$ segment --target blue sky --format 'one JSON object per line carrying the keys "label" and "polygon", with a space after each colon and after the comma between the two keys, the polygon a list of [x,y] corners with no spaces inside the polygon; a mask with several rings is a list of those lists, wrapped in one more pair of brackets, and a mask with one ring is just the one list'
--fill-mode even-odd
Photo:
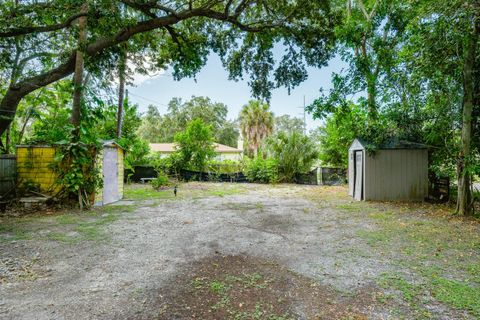
{"label": "blue sky", "polygon": [[[179,97],[186,101],[193,96],[205,96],[210,97],[212,101],[221,102],[227,105],[229,109],[229,119],[237,118],[241,107],[251,99],[251,93],[247,81],[229,81],[227,72],[223,68],[217,55],[211,55],[206,65],[196,77],[196,81],[190,78],[174,81],[168,70],[164,73],[152,77],[138,76],[134,77],[135,86],[128,86],[130,101],[138,104],[142,113],[150,103],[157,106],[162,114],[166,112],[168,102],[174,97]],[[321,69],[310,68],[308,79],[299,86],[292,90],[289,95],[285,88],[280,88],[272,91],[271,109],[276,116],[287,114],[292,116],[303,117],[302,107],[304,94],[307,106],[317,97],[321,88],[327,90],[331,88],[331,72],[338,72],[346,65],[337,57],[331,60],[328,66]],[[307,129],[314,129],[320,124],[320,120],[313,120],[311,115],[307,114]]]}

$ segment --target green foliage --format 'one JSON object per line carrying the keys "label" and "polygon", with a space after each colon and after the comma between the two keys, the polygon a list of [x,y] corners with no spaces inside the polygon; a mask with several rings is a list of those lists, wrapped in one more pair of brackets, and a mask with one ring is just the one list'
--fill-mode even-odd
{"label": "green foliage", "polygon": [[278,168],[280,177],[280,181],[287,182],[293,182],[296,174],[304,173],[310,170],[313,164],[318,159],[318,152],[316,146],[310,138],[297,131],[287,133],[281,132],[267,140],[267,146],[270,156],[275,159],[278,164]]}
{"label": "green foliage", "polygon": [[245,174],[249,182],[271,183],[275,183],[279,181],[279,165],[277,160],[272,158],[263,158],[263,156],[257,156],[252,159],[246,159],[245,169]]}
{"label": "green foliage", "polygon": [[161,171],[157,171],[157,177],[153,180],[150,182],[153,188],[157,190],[158,190],[163,187],[170,185],[170,182],[168,177],[165,173]]}
{"label": "green foliage", "polygon": [[292,117],[289,115],[283,115],[281,116],[275,117],[274,122],[274,132],[277,133],[283,132],[287,133],[296,132],[303,133],[304,129],[304,124],[303,120],[297,117]]}
{"label": "green foliage", "polygon": [[207,168],[207,172],[217,174],[232,174],[240,172],[243,170],[243,164],[240,162],[235,161],[231,160],[227,160],[219,161],[213,160],[208,162]]}
{"label": "green foliage", "polygon": [[160,171],[169,174],[177,175],[179,171],[183,166],[183,162],[181,154],[176,151],[167,157],[163,157],[160,155],[156,154],[149,158],[148,162],[154,166],[156,171]]}
{"label": "green foliage", "polygon": [[79,143],[67,143],[59,144],[56,151],[54,167],[58,175],[56,183],[62,188],[61,192],[63,192],[67,197],[78,200],[81,208],[93,205],[92,200],[96,191],[102,186],[103,182],[96,162],[97,158],[97,153],[101,145]]}
{"label": "green foliage", "polygon": [[380,114],[375,121],[375,127],[369,126],[368,111],[363,105],[356,105],[352,103],[345,103],[340,106],[325,119],[325,124],[314,133],[314,138],[319,140],[320,146],[320,155],[319,157],[323,164],[330,165],[337,167],[347,167],[348,163],[348,148],[355,138],[360,138],[373,144],[369,147],[373,150],[385,140],[387,139],[389,131],[387,120]]}
{"label": "green foliage", "polygon": [[272,133],[274,125],[274,117],[268,104],[255,100],[250,100],[247,105],[244,105],[240,113],[240,126],[243,138],[245,139],[244,143],[246,144],[247,155],[256,157],[259,149],[266,138]]}
{"label": "green foliage", "polygon": [[213,141],[213,135],[211,126],[207,125],[200,119],[196,119],[189,122],[185,130],[176,134],[174,139],[179,149],[174,153],[178,160],[180,168],[196,171],[204,171],[209,160],[215,156]]}
{"label": "green foliage", "polygon": [[140,139],[134,139],[132,143],[129,144],[125,142],[128,139],[121,139],[120,145],[128,147],[128,151],[125,157],[125,167],[131,167],[134,165],[142,165],[148,163],[148,156],[150,152],[149,144],[145,141]]}
{"label": "green foliage", "polygon": [[149,106],[147,113],[142,116],[142,124],[138,132],[139,136],[150,142],[173,142],[175,134],[184,130],[188,123],[195,119],[202,119],[205,124],[211,125],[214,135],[215,142],[229,146],[236,147],[239,133],[235,125],[232,121],[227,120],[228,109],[226,105],[217,102],[213,102],[207,97],[197,97],[193,96],[191,99],[185,102],[178,98],[174,98],[169,102],[167,114],[161,115],[156,107]]}

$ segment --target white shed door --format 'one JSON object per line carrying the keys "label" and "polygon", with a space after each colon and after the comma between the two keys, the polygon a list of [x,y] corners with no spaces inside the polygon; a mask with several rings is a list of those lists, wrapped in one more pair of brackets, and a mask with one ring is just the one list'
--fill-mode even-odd
{"label": "white shed door", "polygon": [[354,172],[355,170],[354,165],[355,161],[354,160],[354,156],[355,152],[353,150],[349,150],[348,155],[348,188],[349,186],[348,195],[349,195],[353,197],[354,195]]}
{"label": "white shed door", "polygon": [[106,147],[104,148],[103,163],[103,204],[111,203],[119,200],[118,186],[117,182],[118,178],[118,167],[117,158],[118,154],[116,148],[112,148]]}
{"label": "white shed door", "polygon": [[354,156],[355,154],[355,175],[354,194],[354,198],[359,201],[363,199],[363,152],[361,151],[355,151]]}

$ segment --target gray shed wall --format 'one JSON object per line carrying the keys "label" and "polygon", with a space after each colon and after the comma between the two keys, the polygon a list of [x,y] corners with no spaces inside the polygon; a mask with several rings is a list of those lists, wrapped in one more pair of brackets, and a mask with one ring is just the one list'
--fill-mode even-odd
{"label": "gray shed wall", "polygon": [[428,195],[428,151],[425,149],[388,149],[386,150],[378,150],[375,154],[371,156],[365,153],[364,171],[364,200],[415,201],[421,201]]}

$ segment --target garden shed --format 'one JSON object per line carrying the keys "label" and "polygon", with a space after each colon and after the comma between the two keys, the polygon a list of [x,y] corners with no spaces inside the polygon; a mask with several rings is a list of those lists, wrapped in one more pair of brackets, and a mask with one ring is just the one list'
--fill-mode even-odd
{"label": "garden shed", "polygon": [[[17,173],[19,184],[26,185],[36,188],[41,192],[48,195],[54,195],[62,189],[56,182],[57,178],[57,174],[54,169],[56,147],[51,145],[17,145]],[[97,191],[94,201],[94,205],[102,205],[114,202],[123,198],[124,168],[124,152],[123,148],[113,141],[104,142],[97,159],[99,168],[102,175],[103,183],[103,187]]]}
{"label": "garden shed", "polygon": [[401,201],[422,201],[428,196],[428,149],[426,145],[396,139],[392,139],[383,144],[373,152],[368,152],[368,147],[369,143],[360,139],[355,139],[349,148],[348,163],[349,195],[358,200]]}

